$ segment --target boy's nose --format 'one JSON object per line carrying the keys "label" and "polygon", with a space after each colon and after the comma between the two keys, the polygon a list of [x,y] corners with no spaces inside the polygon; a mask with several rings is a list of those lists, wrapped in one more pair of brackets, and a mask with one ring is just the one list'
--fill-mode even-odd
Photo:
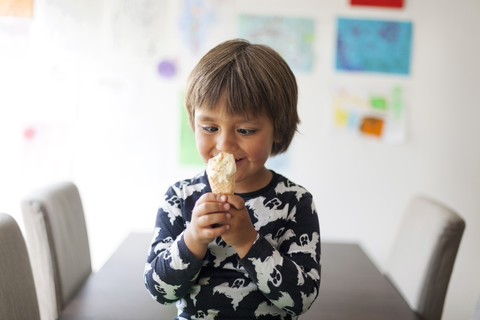
{"label": "boy's nose", "polygon": [[231,153],[234,151],[235,145],[235,135],[227,132],[225,132],[218,136],[217,143],[217,150]]}

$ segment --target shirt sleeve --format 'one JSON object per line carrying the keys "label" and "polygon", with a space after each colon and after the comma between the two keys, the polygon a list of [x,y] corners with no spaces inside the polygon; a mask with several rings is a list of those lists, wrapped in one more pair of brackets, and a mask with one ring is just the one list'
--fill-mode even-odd
{"label": "shirt sleeve", "polygon": [[146,287],[154,299],[163,304],[173,303],[183,297],[189,290],[194,283],[202,266],[202,261],[197,259],[190,251],[187,247],[183,239],[183,234],[186,224],[182,216],[181,202],[171,187],[167,192],[162,205],[158,211],[156,221],[153,238],[151,244],[144,273],[144,280]]}
{"label": "shirt sleeve", "polygon": [[318,218],[311,195],[306,194],[296,205],[289,209],[292,218],[288,220],[277,241],[273,244],[261,234],[248,253],[240,261],[249,275],[255,282],[260,290],[271,303],[293,315],[299,315],[307,311],[317,297],[320,284],[321,267],[320,262],[320,235]]}

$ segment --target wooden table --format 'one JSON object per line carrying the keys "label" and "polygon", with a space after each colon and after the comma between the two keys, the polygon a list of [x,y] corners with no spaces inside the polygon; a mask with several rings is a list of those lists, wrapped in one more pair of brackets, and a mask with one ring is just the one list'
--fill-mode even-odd
{"label": "wooden table", "polygon": [[[420,320],[390,283],[376,267],[358,245],[345,243],[328,243],[322,243],[322,276],[319,296],[308,312],[298,318],[302,320],[311,320],[315,319],[326,320]],[[60,319],[90,319],[94,320],[113,319],[120,320],[125,319],[145,320],[172,319],[175,312],[175,305],[164,306],[152,300],[143,283],[143,271],[152,234],[132,233],[127,238],[101,269],[90,276],[86,283],[61,314]]]}
{"label": "wooden table", "polygon": [[321,285],[319,295],[309,311],[298,319],[305,320],[321,319],[330,320],[406,320],[421,319],[410,308],[391,283],[377,268],[364,252],[359,245],[342,243],[322,243],[322,268]]}

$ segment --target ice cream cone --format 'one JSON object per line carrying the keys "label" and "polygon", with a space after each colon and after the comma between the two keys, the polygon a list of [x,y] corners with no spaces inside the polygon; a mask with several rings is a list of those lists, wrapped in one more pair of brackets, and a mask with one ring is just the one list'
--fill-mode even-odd
{"label": "ice cream cone", "polygon": [[211,188],[213,193],[218,194],[233,194],[234,192],[235,178],[236,168],[234,156],[228,153],[223,152],[212,158],[209,160],[207,166],[207,173]]}
{"label": "ice cream cone", "polygon": [[232,176],[227,179],[222,181],[218,179],[212,178],[209,179],[211,188],[213,193],[218,194],[233,194],[235,180],[235,176]]}

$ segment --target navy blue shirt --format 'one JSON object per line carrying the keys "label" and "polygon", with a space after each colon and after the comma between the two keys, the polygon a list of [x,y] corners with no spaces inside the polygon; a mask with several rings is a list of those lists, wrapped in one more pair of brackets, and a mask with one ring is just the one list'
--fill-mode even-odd
{"label": "navy blue shirt", "polygon": [[153,297],[159,302],[165,304],[177,302],[178,319],[296,319],[298,315],[308,310],[317,296],[320,283],[320,235],[318,218],[312,196],[307,190],[274,171],[272,180],[266,187],[251,193],[237,194],[243,198],[258,236],[248,253],[240,260],[233,247],[226,244],[220,236],[209,244],[206,256],[203,260],[199,260],[189,251],[183,239],[183,233],[190,222],[193,209],[197,200],[206,192],[211,192],[206,173],[202,172],[194,178],[180,181],[169,188],[158,211],[154,233],[144,273],[145,285]]}

